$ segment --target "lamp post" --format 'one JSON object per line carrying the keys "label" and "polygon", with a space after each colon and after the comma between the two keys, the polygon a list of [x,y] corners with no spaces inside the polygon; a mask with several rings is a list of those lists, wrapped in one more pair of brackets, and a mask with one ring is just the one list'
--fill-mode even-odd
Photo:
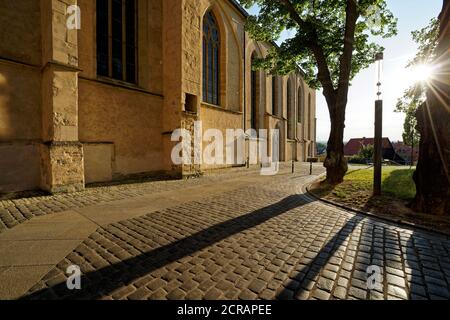
{"label": "lamp post", "polygon": [[382,183],[382,139],[383,131],[382,133],[383,110],[382,90],[381,88],[382,84],[383,70],[383,60],[384,56],[383,53],[378,53],[375,58],[376,72],[377,83],[376,84],[377,88],[375,106],[375,129],[374,152],[374,187],[373,194],[376,196],[381,195]]}

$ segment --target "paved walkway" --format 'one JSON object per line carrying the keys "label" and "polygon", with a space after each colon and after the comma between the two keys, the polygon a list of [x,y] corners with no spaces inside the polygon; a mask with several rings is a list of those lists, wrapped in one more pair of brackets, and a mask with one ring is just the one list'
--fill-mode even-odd
{"label": "paved walkway", "polygon": [[[244,171],[240,170],[196,180],[152,183],[104,188],[107,199],[83,204],[81,194],[72,195],[73,205],[67,210],[57,209],[20,224],[0,234],[0,298],[53,299],[71,298],[76,299],[410,299],[448,299],[450,278],[450,241],[447,237],[408,228],[341,210],[315,201],[302,193],[302,187],[316,177],[307,176],[308,167],[304,166],[293,176],[286,167],[277,177],[262,177],[254,170]],[[66,284],[66,270],[69,265],[79,265],[82,271],[82,291],[68,291]],[[381,272],[380,285],[371,291],[367,287],[367,270],[369,266],[378,267]],[[102,196],[102,187],[84,192],[86,198]],[[37,203],[52,203],[53,196]]]}

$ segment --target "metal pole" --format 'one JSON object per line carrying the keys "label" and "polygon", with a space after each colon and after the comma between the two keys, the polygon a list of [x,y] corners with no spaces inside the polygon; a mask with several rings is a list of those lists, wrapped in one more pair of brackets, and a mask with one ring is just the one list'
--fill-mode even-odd
{"label": "metal pole", "polygon": [[382,190],[382,156],[383,158],[382,149],[382,137],[383,133],[382,131],[383,109],[383,100],[377,100],[375,104],[375,125],[374,158],[374,189],[373,194],[376,196],[381,195]]}
{"label": "metal pole", "polygon": [[310,175],[314,174],[313,173],[313,163],[311,158],[310,163]]}

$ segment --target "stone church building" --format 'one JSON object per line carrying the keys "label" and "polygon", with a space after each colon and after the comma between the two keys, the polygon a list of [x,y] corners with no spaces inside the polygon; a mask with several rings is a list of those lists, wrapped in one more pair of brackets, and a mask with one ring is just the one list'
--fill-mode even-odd
{"label": "stone church building", "polygon": [[[175,143],[171,141],[172,132],[179,128],[191,129],[194,121],[203,121],[203,129],[281,129],[280,161],[304,161],[315,154],[316,110],[316,93],[303,81],[301,72],[287,76],[271,76],[266,71],[252,71],[252,59],[264,56],[272,44],[254,42],[244,30],[247,13],[235,0],[26,0],[12,1],[0,0],[0,193],[38,189],[55,193],[81,190],[89,183],[113,181],[135,176],[167,173],[182,177],[219,167],[174,166],[170,157]],[[73,16],[73,6],[78,6],[75,17],[76,29],[68,23]]]}

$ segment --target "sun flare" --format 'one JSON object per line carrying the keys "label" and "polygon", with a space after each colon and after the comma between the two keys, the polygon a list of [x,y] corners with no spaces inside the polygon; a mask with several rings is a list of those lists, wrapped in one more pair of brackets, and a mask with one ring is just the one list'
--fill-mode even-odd
{"label": "sun flare", "polygon": [[395,85],[400,88],[407,88],[415,84],[424,83],[428,83],[432,78],[435,70],[434,70],[433,66],[425,64],[414,66],[412,67],[399,69],[396,73],[392,80]]}
{"label": "sun flare", "polygon": [[409,77],[410,81],[415,82],[413,83],[424,81],[428,81],[431,77],[433,73],[433,69],[431,66],[423,64],[424,65],[419,65],[412,68],[409,73]]}

